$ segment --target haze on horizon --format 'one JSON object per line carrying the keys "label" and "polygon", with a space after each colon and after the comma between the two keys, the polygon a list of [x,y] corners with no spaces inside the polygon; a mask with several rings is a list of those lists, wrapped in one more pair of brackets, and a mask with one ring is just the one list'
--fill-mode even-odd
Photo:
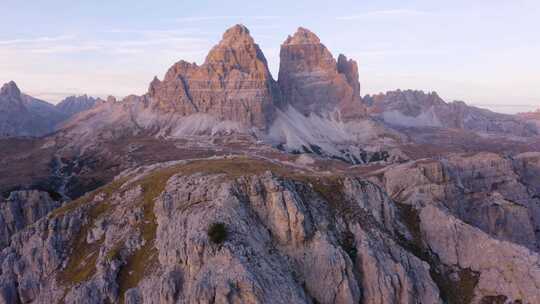
{"label": "haze on horizon", "polygon": [[372,1],[368,3],[356,1],[333,1],[329,8],[326,1],[271,1],[254,3],[250,1],[160,1],[96,1],[81,3],[66,0],[25,2],[6,0],[0,6],[5,13],[0,23],[0,82],[16,81],[24,92],[54,103],[69,95],[86,93],[95,96],[143,94],[155,74],[161,79],[170,65],[181,59],[201,63],[211,47],[218,42],[225,29],[237,23],[245,24],[267,57],[273,76],[277,78],[280,44],[300,26],[307,27],[318,35],[323,43],[336,55],[342,53],[359,62],[362,95],[397,89],[417,89],[437,92],[447,101],[460,100],[497,111],[511,113],[527,111],[540,107],[540,34],[540,3],[536,1],[454,1],[442,4],[431,1]]}

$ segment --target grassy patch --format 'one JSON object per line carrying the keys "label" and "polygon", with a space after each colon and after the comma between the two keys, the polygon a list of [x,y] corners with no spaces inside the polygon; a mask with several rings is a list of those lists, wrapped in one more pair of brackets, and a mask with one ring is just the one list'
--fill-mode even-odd
{"label": "grassy patch", "polygon": [[123,242],[120,242],[118,243],[109,250],[106,255],[105,258],[106,261],[112,261],[116,259],[118,259],[122,256],[120,256],[123,245]]}
{"label": "grassy patch", "polygon": [[[479,273],[475,272],[470,269],[460,269],[456,271],[445,265],[440,261],[438,256],[429,250],[424,244],[421,231],[419,213],[413,206],[401,204],[397,204],[401,218],[404,223],[412,235],[412,240],[408,241],[403,238],[399,241],[400,245],[416,256],[430,265],[430,275],[433,280],[439,289],[440,295],[444,302],[450,304],[464,304],[471,303],[474,297],[474,291],[478,283]],[[458,278],[456,280],[451,280],[452,275]]]}
{"label": "grassy patch", "polygon": [[125,263],[121,268],[118,275],[118,280],[120,299],[123,304],[125,292],[130,289],[137,286],[143,278],[153,267],[157,261],[157,250],[155,249],[154,242],[157,229],[157,223],[154,211],[155,200],[164,190],[167,182],[172,176],[178,172],[178,168],[171,167],[151,173],[136,182],[136,186],[141,186],[143,193],[143,199],[141,205],[143,212],[143,220],[138,224],[138,228],[144,241],[144,245],[128,257]]}
{"label": "grassy patch", "polygon": [[[130,187],[141,187],[143,196],[140,206],[143,212],[143,218],[136,226],[145,244],[128,257],[119,272],[117,280],[119,287],[120,302],[124,301],[125,292],[131,288],[136,287],[140,282],[153,268],[157,262],[157,251],[154,244],[157,228],[157,223],[154,211],[155,199],[164,191],[167,182],[174,174],[191,175],[198,173],[217,174],[224,174],[230,178],[235,178],[253,175],[258,175],[270,171],[277,175],[301,182],[311,184],[314,190],[333,205],[337,206],[343,199],[341,192],[342,186],[341,178],[334,176],[321,176],[305,174],[283,166],[266,161],[243,158],[228,159],[200,160],[156,170],[133,182]],[[77,236],[71,245],[72,251],[67,267],[59,274],[60,281],[69,285],[81,283],[91,278],[95,273],[96,269],[95,265],[99,254],[99,248],[103,240],[90,244],[86,244],[86,235],[98,217],[107,212],[112,207],[107,201],[130,177],[125,177],[98,189],[74,201],[67,204],[51,213],[52,218],[63,216],[80,208],[86,207],[98,194],[104,193],[104,201],[89,207],[87,223],[80,230]],[[110,250],[105,258],[111,260],[119,257],[123,245],[119,244]],[[217,237],[217,242],[221,241],[221,237]]]}
{"label": "grassy patch", "polygon": [[103,193],[106,199],[111,198],[109,197],[123,185],[130,177],[126,177],[112,182],[107,185],[89,193],[88,193],[81,197],[65,204],[61,207],[54,210],[49,214],[49,218],[56,218],[61,217],[80,208],[85,206],[95,198],[97,194]]}
{"label": "grassy patch", "polygon": [[124,302],[124,295],[126,291],[137,286],[143,278],[150,271],[157,261],[157,251],[154,246],[157,224],[154,209],[155,199],[164,191],[167,182],[174,174],[191,175],[198,173],[215,174],[224,174],[230,178],[237,178],[252,175],[257,175],[269,171],[277,175],[290,178],[299,181],[311,183],[316,191],[329,201],[335,201],[341,199],[339,188],[341,189],[340,182],[336,179],[332,179],[330,183],[328,179],[295,173],[292,169],[265,161],[245,158],[199,160],[164,168],[148,174],[141,179],[134,182],[134,186],[140,185],[143,191],[142,205],[144,218],[137,226],[144,240],[144,246],[137,250],[127,259],[118,276],[118,280],[120,295],[120,302]]}
{"label": "grassy patch", "polygon": [[[86,238],[89,230],[94,226],[97,219],[111,209],[111,205],[108,201],[113,193],[119,189],[126,179],[121,179],[110,184],[67,204],[62,207],[57,209],[50,214],[50,218],[57,218],[63,216],[80,208],[88,208],[86,211],[87,215],[87,219],[86,223],[82,225],[74,240],[70,243],[71,252],[67,266],[59,273],[58,278],[59,282],[66,285],[76,285],[88,280],[96,273],[96,264],[99,254],[99,250],[104,240],[102,239],[91,244],[87,243]],[[104,193],[104,200],[88,207],[88,203],[92,201],[97,194]]]}
{"label": "grassy patch", "polygon": [[[87,243],[86,239],[89,229],[94,225],[95,218],[89,218],[89,222],[83,225],[80,229],[75,239],[70,246],[72,250],[70,256],[67,266],[60,272],[58,278],[61,283],[68,285],[76,285],[88,280],[96,273],[96,264],[99,254],[99,250],[103,240],[96,241],[91,244]],[[103,213],[107,210],[106,203],[102,202],[88,212],[96,217]]]}
{"label": "grassy patch", "polygon": [[449,278],[452,272],[438,269],[440,270],[432,270],[432,276],[439,288],[441,294],[441,298],[450,304],[462,304],[471,303],[474,297],[474,291],[478,283],[479,278],[479,274],[469,269],[464,269],[460,270],[456,273],[458,278],[456,282]]}

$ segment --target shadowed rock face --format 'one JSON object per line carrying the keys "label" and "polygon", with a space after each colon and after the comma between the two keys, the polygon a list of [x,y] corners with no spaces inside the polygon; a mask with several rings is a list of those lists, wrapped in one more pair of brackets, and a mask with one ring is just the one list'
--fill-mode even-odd
{"label": "shadowed rock face", "polygon": [[434,92],[426,94],[422,91],[406,90],[397,90],[381,94],[364,97],[363,101],[368,107],[368,111],[371,115],[379,117],[390,125],[405,127],[431,127],[466,130],[481,133],[508,135],[527,137],[539,135],[539,130],[533,123],[529,123],[517,116],[497,113],[468,105],[463,101],[446,102]]}
{"label": "shadowed rock face", "polygon": [[242,123],[246,126],[265,129],[273,114],[273,103],[277,95],[275,83],[270,74],[265,57],[259,47],[254,41],[247,28],[241,25],[236,25],[225,32],[220,43],[211,50],[201,66],[183,61],[179,62],[169,69],[163,81],[156,79],[150,85],[149,94],[155,107],[166,112],[175,112],[181,115],[188,115],[196,113],[206,113],[214,115],[223,120],[229,120]]}
{"label": "shadowed rock face", "polygon": [[53,200],[47,192],[35,190],[27,190],[23,191],[13,191],[5,201],[0,198],[0,249],[2,249],[9,245],[11,236],[45,216],[51,211],[59,207],[61,203]]}
{"label": "shadowed rock face", "polygon": [[3,113],[8,113],[8,111],[15,113],[23,113],[27,111],[25,107],[23,101],[22,103],[21,92],[15,83],[15,82],[11,81],[11,82],[5,84],[1,87],[0,92],[0,111]]}
{"label": "shadowed rock face", "polygon": [[65,118],[63,114],[56,110],[53,105],[46,102],[21,93],[15,82],[11,82],[4,84],[0,90],[0,137],[29,136],[40,136],[52,132],[57,124]]}
{"label": "shadowed rock face", "polygon": [[95,106],[98,101],[97,99],[86,95],[80,96],[71,96],[66,98],[56,105],[56,108],[67,116],[71,117],[76,114],[87,110]]}
{"label": "shadowed rock face", "polygon": [[[529,212],[536,208],[526,203],[527,191],[516,180],[510,162],[495,155],[481,154],[474,156],[456,156],[443,162],[423,160],[390,167],[369,178],[322,174],[316,172],[254,159],[230,157],[156,164],[125,171],[112,183],[43,216],[58,205],[47,196],[36,192],[19,192],[12,195],[0,211],[0,220],[18,225],[16,229],[7,231],[10,241],[0,253],[0,303],[138,303],[210,303],[214,301],[228,303],[421,303],[482,304],[491,297],[504,297],[512,303],[538,303],[540,295],[540,257],[538,250],[519,245],[523,239],[517,235],[500,235],[501,230],[489,230],[490,214],[461,214],[459,204],[476,206],[465,197],[490,193],[501,198],[484,203],[496,206],[502,203],[522,206],[509,206],[497,228],[512,227],[514,223],[528,220],[518,208]],[[208,232],[213,223],[224,223],[225,236],[220,242],[214,241]],[[482,178],[462,167],[472,162]],[[522,161],[537,163],[535,155],[523,155]]]}
{"label": "shadowed rock face", "polygon": [[364,110],[360,100],[360,85],[358,81],[358,70],[356,62],[349,60],[344,56],[340,55],[337,62],[332,55],[315,34],[304,28],[299,28],[293,36],[289,36],[281,46],[280,59],[280,68],[278,82],[285,101],[307,116],[311,113],[319,114],[337,109],[346,117],[364,116]]}

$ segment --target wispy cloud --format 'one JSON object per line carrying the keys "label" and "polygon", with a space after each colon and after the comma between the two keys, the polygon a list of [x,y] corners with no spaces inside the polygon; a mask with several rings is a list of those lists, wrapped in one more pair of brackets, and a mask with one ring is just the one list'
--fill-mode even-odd
{"label": "wispy cloud", "polygon": [[[0,40],[0,44],[5,52],[9,51],[19,53],[44,54],[63,54],[89,52],[96,52],[120,54],[134,54],[146,51],[150,52],[161,49],[194,51],[209,46],[209,41],[196,35],[187,35],[184,31],[166,30],[151,30],[135,31],[113,30],[106,33],[101,37],[97,38],[93,37],[79,37],[66,35],[54,37],[49,37],[27,38],[7,40]],[[128,39],[122,35],[119,36],[115,34],[124,34],[128,32],[132,34]]]}
{"label": "wispy cloud", "polygon": [[184,17],[176,18],[175,20],[179,22],[202,22],[208,21],[231,20],[274,20],[282,18],[281,16],[197,16],[195,17]]}
{"label": "wispy cloud", "polygon": [[179,36],[196,35],[207,34],[208,32],[200,28],[196,27],[189,28],[184,26],[182,29],[113,29],[105,31],[103,33],[112,34],[128,34],[150,36],[154,37],[158,36],[162,37],[167,36]]}
{"label": "wispy cloud", "polygon": [[15,46],[25,44],[34,44],[39,43],[56,42],[70,40],[75,38],[75,36],[71,35],[60,35],[62,36],[58,36],[50,37],[49,36],[30,38],[19,39],[5,40],[0,40],[0,45],[7,46]]}
{"label": "wispy cloud", "polygon": [[52,45],[29,48],[26,50],[32,53],[41,54],[46,54],[75,53],[93,51],[97,51],[101,49],[100,45],[81,44],[83,45],[75,44],[68,44],[64,45]]}
{"label": "wispy cloud", "polygon": [[408,9],[393,9],[389,10],[383,10],[371,11],[355,15],[340,16],[335,19],[345,21],[355,20],[359,20],[364,19],[370,17],[413,17],[427,15],[432,14],[429,12],[420,10]]}
{"label": "wispy cloud", "polygon": [[394,49],[380,49],[362,50],[352,53],[351,56],[355,56],[358,58],[363,58],[369,56],[382,56],[401,55],[399,56],[406,55],[435,55],[439,54],[440,55],[447,54],[451,52],[451,50],[439,48],[438,49],[432,48],[428,49],[428,48],[401,49],[392,48]]}

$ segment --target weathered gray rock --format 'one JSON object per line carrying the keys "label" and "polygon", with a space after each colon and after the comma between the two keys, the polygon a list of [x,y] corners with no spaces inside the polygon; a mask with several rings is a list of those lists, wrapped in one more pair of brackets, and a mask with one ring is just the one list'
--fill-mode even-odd
{"label": "weathered gray rock", "polygon": [[529,122],[517,116],[492,112],[488,110],[471,106],[462,101],[455,101],[447,103],[434,92],[428,93],[411,90],[397,90],[381,94],[364,96],[363,101],[367,105],[369,113],[380,118],[391,125],[403,127],[431,127],[466,130],[484,134],[510,135],[522,137],[536,136],[540,133],[538,128],[533,122]]}
{"label": "weathered gray rock", "polygon": [[15,82],[11,81],[2,86],[0,90],[0,137],[37,136],[41,136],[53,132],[58,124],[66,118],[64,114],[56,110],[53,105],[41,100],[29,96],[22,93]]}
{"label": "weathered gray rock", "polygon": [[463,269],[469,269],[479,274],[477,286],[474,290],[474,298],[473,303],[482,303],[482,299],[489,296],[494,297],[503,295],[511,302],[520,301],[524,303],[536,303],[540,301],[540,257],[538,253],[532,252],[524,247],[509,242],[494,240],[480,230],[465,224],[451,215],[432,205],[429,205],[421,209],[419,216],[421,231],[425,237],[425,242],[441,260],[444,264],[457,266]]}
{"label": "weathered gray rock", "polygon": [[87,110],[92,108],[99,102],[98,99],[92,97],[87,95],[82,95],[80,96],[71,96],[67,97],[55,106],[58,110],[65,114],[68,118],[76,114]]}
{"label": "weathered gray rock", "polygon": [[514,169],[513,160],[491,153],[480,153],[471,155],[454,155],[440,161],[424,160],[397,166],[387,170],[385,174],[385,187],[392,198],[404,203],[417,206],[421,204],[433,204],[440,207],[448,208],[455,216],[497,238],[514,242],[538,251],[540,242],[540,222],[539,201],[523,182],[523,176]]}
{"label": "weathered gray rock", "polygon": [[[476,304],[490,296],[503,296],[507,299],[535,303],[540,284],[540,270],[537,253],[511,242],[502,241],[460,220],[431,194],[444,198],[445,188],[436,183],[450,184],[455,176],[449,178],[450,165],[439,162],[420,162],[395,167],[383,172],[385,181],[379,186],[380,180],[369,181],[356,178],[329,178],[290,171],[294,178],[259,172],[238,172],[233,169],[239,158],[170,163],[129,171],[104,188],[55,211],[13,235],[11,244],[1,252],[0,297],[4,302],[15,301],[41,303],[54,303],[62,299],[67,303],[101,303],[106,302],[151,303],[445,303],[448,292],[459,292],[443,282],[453,280],[453,274],[471,270],[477,279],[469,290]],[[224,241],[212,241],[207,234],[212,223],[223,223],[227,232]],[[480,191],[487,183],[473,183],[462,173],[463,184]],[[394,179],[400,172],[408,174],[412,179]],[[384,189],[401,189],[389,197]],[[485,255],[478,255],[478,246],[484,246]],[[498,179],[495,169],[490,178]],[[216,166],[225,169],[213,171]]]}
{"label": "weathered gray rock", "polygon": [[17,191],[11,192],[7,200],[3,201],[0,200],[0,249],[8,246],[12,235],[37,221],[46,215],[51,211],[61,206],[61,202],[52,199],[47,192],[35,190],[26,190],[24,191]]}

